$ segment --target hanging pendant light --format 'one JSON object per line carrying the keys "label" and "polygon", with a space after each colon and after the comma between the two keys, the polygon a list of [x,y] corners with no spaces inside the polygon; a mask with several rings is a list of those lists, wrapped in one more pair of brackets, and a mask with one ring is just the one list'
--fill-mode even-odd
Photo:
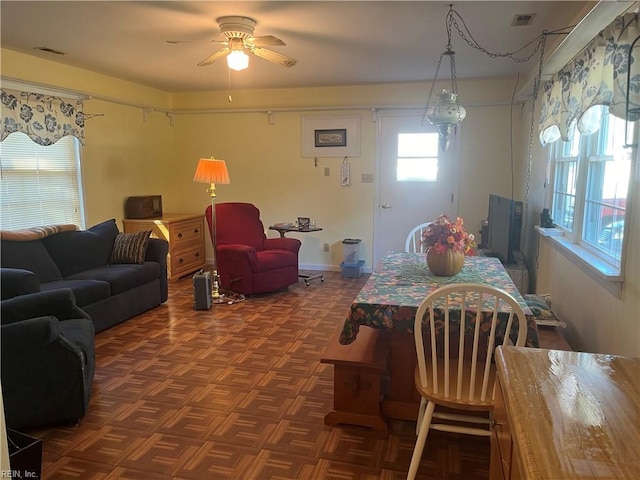
{"label": "hanging pendant light", "polygon": [[[447,16],[447,33],[448,39],[445,52],[440,54],[436,69],[427,100],[423,117],[423,125],[426,119],[430,124],[438,127],[440,148],[443,152],[449,147],[449,135],[454,127],[463,121],[466,116],[466,109],[458,103],[458,89],[455,62],[455,53],[452,49],[451,40],[451,15],[453,10],[450,4],[450,10]],[[437,97],[437,103],[431,106],[431,101],[439,73],[442,61],[445,56],[449,58],[451,81],[451,89],[442,91]]]}
{"label": "hanging pendant light", "polygon": [[444,90],[438,96],[438,103],[432,107],[426,107],[425,115],[429,123],[438,127],[439,137],[439,146],[442,151],[446,151],[450,143],[449,135],[454,127],[463,121],[466,116],[466,109],[457,102],[458,95]]}
{"label": "hanging pendant light", "polygon": [[427,109],[426,116],[427,120],[433,125],[446,125],[451,126],[456,125],[466,118],[466,109],[457,102],[458,94],[448,92],[447,90],[443,90],[441,94],[438,95],[438,100],[437,104]]}
{"label": "hanging pendant light", "polygon": [[[526,62],[539,53],[540,57],[540,64],[538,74],[534,82],[534,89],[533,98],[536,99],[542,71],[542,65],[544,54],[546,36],[552,34],[558,34],[562,35],[568,33],[562,31],[573,27],[563,27],[551,32],[545,31],[538,37],[537,42],[529,42],[523,47],[511,52],[492,52],[479,45],[467,27],[465,21],[455,9],[451,3],[445,19],[447,38],[446,50],[440,55],[425,107],[422,124],[427,123],[438,127],[440,148],[445,151],[449,144],[449,135],[457,124],[462,122],[466,115],[466,110],[459,102],[455,58],[455,53],[452,48],[451,40],[452,36],[452,30],[455,29],[468,46],[480,51],[492,58],[509,58],[516,62]],[[433,106],[431,102],[435,86],[437,82],[442,61],[445,56],[449,58],[451,79],[451,88],[437,95],[437,103]],[[558,136],[559,132],[545,132],[541,139],[542,143],[553,141]],[[524,56],[518,55],[528,46],[535,45],[530,53]]]}
{"label": "hanging pendant light", "polygon": [[[441,151],[446,151],[449,145],[449,135],[454,127],[463,121],[466,116],[466,109],[458,103],[458,93],[457,80],[455,70],[455,52],[452,51],[449,44],[446,51],[441,54],[429,95],[423,118],[427,120],[430,124],[438,127],[439,135],[439,143]],[[445,55],[449,57],[451,68],[451,91],[443,90],[437,97],[437,103],[432,106],[430,104],[433,91],[437,78],[442,59]]]}

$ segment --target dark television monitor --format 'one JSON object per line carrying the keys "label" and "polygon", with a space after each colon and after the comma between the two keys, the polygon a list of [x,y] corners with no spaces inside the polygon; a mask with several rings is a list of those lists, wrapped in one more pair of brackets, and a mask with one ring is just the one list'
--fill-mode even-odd
{"label": "dark television monitor", "polygon": [[514,254],[520,247],[520,239],[522,223],[523,207],[522,202],[491,194],[489,198],[488,231],[488,239],[487,246],[488,250],[494,254],[505,264],[510,264],[517,263]]}

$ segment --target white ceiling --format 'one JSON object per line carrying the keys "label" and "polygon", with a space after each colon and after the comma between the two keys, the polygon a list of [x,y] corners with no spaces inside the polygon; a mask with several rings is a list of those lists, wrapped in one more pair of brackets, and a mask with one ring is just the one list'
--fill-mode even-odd
{"label": "white ceiling", "polygon": [[[431,1],[220,1],[103,2],[91,1],[76,2],[58,1],[38,2],[1,0],[1,47],[125,79],[170,92],[220,90],[227,89],[230,81],[233,89],[323,86],[431,80],[437,62],[447,43],[445,21],[449,2]],[[454,8],[463,18],[470,32],[481,46],[492,52],[517,51],[545,30],[553,30],[572,24],[577,13],[596,2],[568,1],[467,1],[454,3]],[[256,20],[255,36],[273,35],[283,40],[286,46],[268,48],[299,60],[298,66],[287,68],[253,56],[247,71],[229,73],[224,60],[202,67],[196,65],[221,47],[210,40],[221,39],[216,18],[226,15],[248,16]],[[457,78],[478,78],[525,74],[536,68],[535,59],[525,64],[488,56],[472,48],[454,31],[451,44],[456,52]],[[532,26],[511,27],[515,14],[536,14]],[[45,47],[63,52],[64,56],[40,52],[34,47]],[[444,60],[441,78],[449,78],[448,61]],[[168,44],[165,40],[196,40],[196,43]],[[549,45],[560,40],[558,36],[549,38]]]}

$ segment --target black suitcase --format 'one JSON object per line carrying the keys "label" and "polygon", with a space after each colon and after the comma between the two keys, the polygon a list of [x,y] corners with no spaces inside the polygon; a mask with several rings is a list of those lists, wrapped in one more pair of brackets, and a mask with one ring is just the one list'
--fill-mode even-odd
{"label": "black suitcase", "polygon": [[207,310],[211,308],[212,304],[211,292],[212,290],[212,275],[210,271],[205,272],[201,270],[193,276],[194,306],[194,310]]}

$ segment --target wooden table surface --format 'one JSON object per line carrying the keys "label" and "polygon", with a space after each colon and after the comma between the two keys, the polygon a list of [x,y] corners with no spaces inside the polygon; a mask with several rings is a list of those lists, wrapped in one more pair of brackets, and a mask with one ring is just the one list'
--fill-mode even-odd
{"label": "wooden table surface", "polygon": [[514,442],[514,455],[518,455],[524,479],[546,479],[553,480],[576,479],[640,479],[640,359],[609,355],[526,348],[500,347],[495,357]]}

